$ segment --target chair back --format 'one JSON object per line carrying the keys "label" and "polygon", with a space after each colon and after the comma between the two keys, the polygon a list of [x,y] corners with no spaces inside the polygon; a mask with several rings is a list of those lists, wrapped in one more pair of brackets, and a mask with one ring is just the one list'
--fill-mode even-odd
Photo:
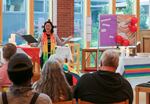
{"label": "chair back", "polygon": [[1,86],[0,87],[0,92],[7,92],[9,90],[9,86],[11,85],[3,85]]}
{"label": "chair back", "polygon": [[87,101],[85,101],[78,99],[78,104],[95,104]]}
{"label": "chair back", "polygon": [[76,104],[76,100],[74,99],[70,101],[65,101],[54,103],[52,104]]}
{"label": "chair back", "polygon": [[[78,104],[95,104],[87,101],[85,101],[78,99]],[[130,101],[126,100],[125,101],[114,103],[112,104],[129,104],[129,102]]]}
{"label": "chair back", "polygon": [[113,103],[114,104],[129,104],[129,100],[128,99],[126,100],[121,102]]}

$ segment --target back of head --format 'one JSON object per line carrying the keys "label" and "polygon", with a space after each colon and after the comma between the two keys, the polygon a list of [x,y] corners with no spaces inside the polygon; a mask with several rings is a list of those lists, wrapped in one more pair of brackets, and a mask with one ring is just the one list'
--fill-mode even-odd
{"label": "back of head", "polygon": [[31,61],[28,57],[28,56],[22,53],[17,53],[13,55],[10,59],[8,65],[8,73],[9,79],[14,83],[12,84],[18,85],[18,86],[23,84],[29,81],[31,81],[31,79],[33,75],[33,66]]}
{"label": "back of head", "polygon": [[[49,59],[51,60],[54,59],[52,60],[57,60],[59,62],[63,69],[63,71],[68,72],[69,70],[69,68],[67,64],[66,65],[62,57],[55,54],[54,54],[52,55],[51,55]],[[65,72],[65,74],[66,74],[66,73]]]}
{"label": "back of head", "polygon": [[62,65],[64,64],[63,58],[55,54],[54,54],[50,56],[49,60],[57,60],[61,66]]}
{"label": "back of head", "polygon": [[8,43],[4,45],[3,50],[3,58],[8,61],[11,57],[11,56],[15,54],[17,49],[15,45],[11,43]]}
{"label": "back of head", "polygon": [[41,78],[39,82],[37,82],[37,86],[36,89],[40,92],[47,93],[45,94],[49,95],[53,102],[57,102],[62,100],[61,97],[62,95],[67,96],[66,98],[68,98],[68,94],[68,90],[70,90],[69,85],[66,80],[62,67],[62,66],[59,61],[55,56],[52,56],[44,65],[42,70],[42,74]]}
{"label": "back of head", "polygon": [[48,73],[50,74],[48,75],[53,74],[55,75],[55,73],[59,74],[58,73],[60,74],[63,73],[62,66],[62,60],[60,59],[55,55],[51,55],[47,62],[45,63],[42,70],[42,73],[45,77],[45,75],[43,74]]}
{"label": "back of head", "polygon": [[104,51],[101,57],[101,66],[105,66],[117,68],[118,67],[119,59],[119,53],[117,51],[113,50],[107,50],[105,51]]}

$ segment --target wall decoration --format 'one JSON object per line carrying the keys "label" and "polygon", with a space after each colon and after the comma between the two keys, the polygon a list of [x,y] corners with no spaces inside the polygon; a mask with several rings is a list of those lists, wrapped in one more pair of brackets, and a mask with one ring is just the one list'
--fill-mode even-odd
{"label": "wall decoration", "polygon": [[99,39],[100,43],[99,41],[99,46],[132,46],[136,45],[136,39],[137,25],[136,25],[138,21],[138,19],[133,15],[101,15],[100,18],[100,28]]}

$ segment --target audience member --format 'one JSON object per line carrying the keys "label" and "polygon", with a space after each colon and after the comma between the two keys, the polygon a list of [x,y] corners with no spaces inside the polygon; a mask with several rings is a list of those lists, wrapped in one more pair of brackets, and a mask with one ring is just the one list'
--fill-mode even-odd
{"label": "audience member", "polygon": [[75,86],[79,78],[80,78],[79,75],[78,75],[74,73],[69,71],[68,65],[65,64],[63,59],[55,54],[53,54],[53,59],[54,57],[57,61],[58,59],[58,61],[61,65],[63,69],[65,76],[70,86],[73,86],[71,87]]}
{"label": "audience member", "polygon": [[25,54],[21,53],[17,53],[11,57],[8,64],[8,75],[10,80],[12,81],[13,85],[11,86],[10,87],[9,91],[7,92],[0,93],[0,104],[52,104],[52,103],[49,97],[45,94],[41,93],[37,93],[36,91],[32,90],[31,83],[31,79],[33,75],[33,66],[31,60]]}
{"label": "audience member", "polygon": [[131,86],[129,82],[118,73],[115,73],[116,70],[118,66],[119,58],[119,54],[113,50],[107,50],[102,54],[101,58],[101,62],[100,67],[97,72],[91,73],[86,74],[81,77],[75,88],[74,95],[75,98],[79,98],[82,100],[98,104],[111,104],[117,102],[126,101],[124,100],[129,99],[129,104],[132,104],[133,100],[133,91]]}
{"label": "audience member", "polygon": [[71,88],[66,80],[62,67],[60,63],[55,57],[56,56],[52,55],[51,56],[48,60],[44,65],[42,71],[40,80],[36,82],[33,86],[35,89],[36,90],[39,92],[45,93],[45,94],[49,95],[49,96],[52,100],[53,103],[55,103],[63,101],[70,100],[72,99],[72,95]]}
{"label": "audience member", "polygon": [[16,46],[15,45],[11,43],[7,43],[7,45],[6,43],[2,49],[3,53],[2,51],[3,55],[3,57],[5,62],[4,63],[0,69],[0,85],[1,87],[8,86],[12,83],[11,82],[8,77],[7,70],[9,60],[13,54],[14,55],[16,52]]}

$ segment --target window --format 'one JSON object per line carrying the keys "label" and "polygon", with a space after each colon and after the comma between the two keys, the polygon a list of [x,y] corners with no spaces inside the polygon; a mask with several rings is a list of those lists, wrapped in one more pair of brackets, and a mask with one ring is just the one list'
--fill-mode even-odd
{"label": "window", "polygon": [[35,4],[34,9],[34,11],[37,12],[43,12],[44,10],[44,1],[42,0],[43,1],[39,0],[34,0],[34,6]]}
{"label": "window", "polygon": [[25,1],[27,0],[3,0],[4,7],[4,11],[11,12],[20,11],[22,11],[20,12],[25,11]]}
{"label": "window", "polygon": [[150,29],[150,0],[140,0],[140,29]]}
{"label": "window", "polygon": [[133,10],[132,12],[133,8],[133,5],[135,1],[136,0],[116,0],[116,14],[133,14]]}
{"label": "window", "polygon": [[[34,0],[34,12],[48,12],[49,10],[49,0]],[[51,3],[51,0],[50,1]]]}
{"label": "window", "polygon": [[80,41],[77,41],[80,43],[80,47],[83,47],[83,42],[84,44],[83,40],[83,14],[84,16],[83,10],[83,6],[84,0],[74,0],[74,37],[78,37],[82,38]]}
{"label": "window", "polygon": [[48,15],[49,11],[49,2],[51,2],[51,0],[34,0],[34,37],[37,38],[41,35],[43,30],[42,26],[43,26],[45,21],[48,20],[49,13]]}
{"label": "window", "polygon": [[99,28],[99,15],[104,14],[108,14],[109,12],[109,0],[91,0],[91,10],[92,24],[92,36],[91,43],[91,47],[95,47],[98,46],[98,42]]}
{"label": "window", "polygon": [[[25,11],[24,8],[26,7],[26,3],[25,1],[27,0],[5,0],[7,1],[3,3],[3,7],[6,7],[4,11],[3,12],[3,44],[7,43],[9,38],[10,38],[10,34],[15,33],[19,34],[17,35],[16,36],[16,43],[18,44],[22,43],[23,40],[22,39],[19,35],[20,34],[26,34],[27,26],[26,28],[27,24],[27,20],[26,15],[27,17],[26,13],[27,14],[26,12],[15,12],[18,11]],[[11,7],[12,6],[14,7]]]}

